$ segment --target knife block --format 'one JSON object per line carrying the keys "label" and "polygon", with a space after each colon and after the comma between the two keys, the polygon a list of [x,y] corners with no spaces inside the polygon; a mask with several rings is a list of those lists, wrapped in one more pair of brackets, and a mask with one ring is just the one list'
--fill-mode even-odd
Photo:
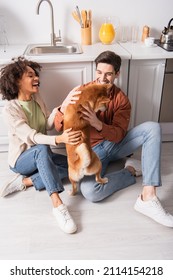
{"label": "knife block", "polygon": [[81,44],[84,45],[91,45],[92,43],[92,34],[91,25],[90,27],[82,28],[81,29]]}

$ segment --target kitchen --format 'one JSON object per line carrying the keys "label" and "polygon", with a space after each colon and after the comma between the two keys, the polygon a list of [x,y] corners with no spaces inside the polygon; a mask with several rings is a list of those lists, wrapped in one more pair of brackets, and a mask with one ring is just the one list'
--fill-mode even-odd
{"label": "kitchen", "polygon": [[[75,1],[61,0],[59,1],[51,0],[54,8],[55,32],[58,35],[58,30],[61,29],[61,35],[64,41],[71,41],[79,43],[81,42],[80,26],[73,18],[71,14],[77,4],[81,10],[84,8],[88,10],[92,8],[93,26],[92,46],[84,46],[84,53],[78,56],[78,63],[82,63],[76,70],[75,65],[69,69],[64,69],[70,73],[75,70],[80,76],[84,75],[84,79],[87,80],[91,78],[93,71],[91,61],[93,61],[96,54],[106,48],[115,49],[124,59],[123,70],[123,80],[119,82],[124,86],[124,90],[127,89],[128,75],[127,71],[128,61],[132,58],[137,64],[142,61],[152,62],[151,68],[154,67],[159,72],[157,80],[155,82],[157,85],[160,75],[164,75],[165,60],[168,58],[173,58],[173,52],[167,52],[158,47],[149,49],[144,48],[140,41],[143,26],[147,24],[150,28],[150,34],[156,38],[160,37],[163,27],[167,25],[168,21],[172,18],[172,1],[167,1],[167,6],[164,1],[142,1],[132,0],[129,5],[129,1],[125,0],[115,4],[115,0],[109,0],[98,7],[98,1],[93,3],[91,8],[89,1]],[[0,14],[4,15],[4,19],[6,24],[6,34],[9,44],[6,45],[6,52],[4,52],[3,45],[0,49],[0,59],[3,64],[9,57],[9,50],[11,55],[22,54],[28,44],[35,43],[50,43],[50,11],[46,2],[42,5],[39,16],[36,13],[36,6],[38,1],[34,0],[25,0],[25,5],[23,0],[13,0],[9,1],[1,0],[0,9]],[[134,25],[139,25],[139,42],[133,44],[129,41],[125,43],[119,44],[118,33],[116,38],[114,44],[105,46],[100,43],[98,35],[103,19],[106,15],[119,17],[120,25],[132,27]],[[42,59],[46,70],[43,74],[45,80],[48,69],[52,73],[58,70],[52,64],[50,69],[48,61]],[[124,254],[119,247],[118,254],[119,258],[131,258],[124,250]],[[161,259],[165,257],[165,259],[170,258],[171,254],[159,254],[160,247],[158,246],[156,251]],[[51,253],[47,247],[47,257],[57,257],[55,250],[52,256]],[[62,57],[58,59],[58,63],[62,63],[61,68],[67,59]],[[41,256],[35,251],[33,255],[28,251],[28,257]],[[139,253],[136,246],[136,258],[142,258],[142,254]],[[128,91],[129,94],[134,90],[132,82]],[[157,108],[154,107],[154,118],[158,113],[158,105]],[[71,57],[69,62],[76,63],[76,56],[75,59]],[[115,258],[112,249],[109,257]],[[12,258],[16,256],[13,250],[12,250]],[[104,248],[108,257],[109,251]],[[26,250],[23,254],[25,258],[27,255]],[[149,66],[145,65],[146,73]],[[156,258],[156,253],[153,253],[153,258]],[[172,198],[171,192],[169,189],[168,192]],[[170,240],[167,232],[163,230]],[[6,153],[1,153],[3,158]],[[159,83],[160,89],[163,83]],[[149,256],[146,251],[146,259]],[[68,258],[64,252],[64,258]],[[8,253],[4,256],[8,259]],[[157,93],[157,86],[154,93]],[[136,65],[131,65],[136,69]],[[133,120],[135,125],[137,120]],[[156,226],[155,230],[160,230]],[[99,257],[96,253],[94,257]],[[77,84],[78,80],[73,81]],[[41,194],[44,200],[44,194]],[[87,256],[89,259],[89,250]],[[38,199],[36,194],[35,200]],[[113,207],[113,199],[111,205]],[[78,249],[80,256],[82,255]],[[159,99],[162,99],[160,94]],[[22,244],[25,244],[25,239]],[[69,254],[72,258],[72,253]],[[94,210],[93,206],[90,208]],[[105,207],[102,203],[102,207]]]}

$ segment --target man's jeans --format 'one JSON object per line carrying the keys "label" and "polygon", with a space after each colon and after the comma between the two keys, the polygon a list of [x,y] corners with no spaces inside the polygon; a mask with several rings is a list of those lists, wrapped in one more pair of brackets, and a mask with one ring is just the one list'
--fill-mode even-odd
{"label": "man's jeans", "polygon": [[65,190],[64,189],[61,179],[68,177],[68,172],[67,157],[63,155],[53,153],[48,145],[35,145],[21,154],[18,159],[16,163],[14,168],[11,168],[12,171],[22,174],[22,175],[30,177],[36,190],[46,189],[49,195],[55,192],[59,193]]}
{"label": "man's jeans", "polygon": [[[99,157],[102,162],[102,177],[105,173],[107,167],[109,163],[125,157],[131,154],[138,148],[142,145],[142,153],[141,157],[143,180],[143,185],[154,186],[160,186],[161,184],[160,164],[161,148],[161,136],[160,125],[155,122],[146,122],[129,130],[127,134],[123,140],[119,143],[114,143],[106,140],[92,148]],[[89,200],[94,202],[102,200],[117,191],[124,188],[128,187],[136,182],[134,176],[126,169],[119,170],[121,171],[106,174],[106,176],[109,180],[107,184],[102,185],[95,182],[95,176],[87,177],[82,180],[81,185],[81,191],[84,196]]]}

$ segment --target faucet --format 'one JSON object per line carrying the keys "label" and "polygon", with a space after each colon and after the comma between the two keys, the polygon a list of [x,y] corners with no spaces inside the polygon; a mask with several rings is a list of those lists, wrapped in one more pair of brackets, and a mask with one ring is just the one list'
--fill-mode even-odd
{"label": "faucet", "polygon": [[40,0],[37,5],[37,9],[36,11],[39,16],[39,10],[42,3],[42,2],[46,1],[49,5],[51,10],[51,31],[52,29],[51,38],[51,44],[52,46],[56,46],[56,42],[60,42],[62,41],[61,36],[60,29],[59,31],[59,35],[57,38],[56,35],[54,32],[54,15],[53,8],[52,4],[50,0]]}

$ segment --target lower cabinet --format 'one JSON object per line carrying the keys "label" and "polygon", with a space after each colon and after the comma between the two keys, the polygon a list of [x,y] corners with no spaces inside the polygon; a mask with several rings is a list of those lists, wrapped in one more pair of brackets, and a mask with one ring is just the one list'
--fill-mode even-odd
{"label": "lower cabinet", "polygon": [[[88,82],[92,80],[92,62],[75,62],[71,63],[45,63],[41,64],[42,68],[40,74],[40,93],[47,106],[50,110],[60,105],[67,95],[74,87]],[[5,102],[0,99],[0,121],[1,125],[0,132],[0,152],[8,151],[8,133],[7,128],[2,116],[2,110]],[[55,134],[55,131],[52,131],[51,134]]]}
{"label": "lower cabinet", "polygon": [[6,152],[8,149],[8,133],[7,126],[4,121],[2,114],[2,110],[4,106],[5,102],[6,101],[2,101],[0,98],[0,152]]}
{"label": "lower cabinet", "polygon": [[[123,60],[120,75],[116,83],[128,95],[132,105],[132,112],[130,126],[131,128],[145,121],[158,121],[164,75],[165,67],[165,60],[130,60]],[[60,105],[66,97],[69,92],[76,86],[87,83],[95,78],[95,66],[93,62],[69,62],[67,63],[42,63],[42,69],[40,75],[40,93],[47,106],[50,110]],[[0,152],[7,151],[8,149],[8,137],[7,128],[2,117],[2,109],[5,101],[0,100],[0,121],[1,125],[0,134]],[[51,134],[54,134],[58,132],[52,131]],[[129,77],[129,85],[128,82],[128,75]]]}
{"label": "lower cabinet", "polygon": [[77,63],[71,62],[73,63],[49,63],[41,64],[42,66],[40,77],[40,92],[47,106],[50,110],[62,104],[63,101],[71,90],[75,87],[88,82],[92,80],[92,62],[75,62]]}
{"label": "lower cabinet", "polygon": [[130,100],[132,107],[132,112],[131,116],[130,127],[133,127],[137,125],[146,121],[154,121],[158,122],[159,118],[159,114],[161,98],[163,83],[165,67],[166,60],[162,59],[161,60],[157,60],[152,59],[152,60],[130,60],[129,79],[128,96]]}

